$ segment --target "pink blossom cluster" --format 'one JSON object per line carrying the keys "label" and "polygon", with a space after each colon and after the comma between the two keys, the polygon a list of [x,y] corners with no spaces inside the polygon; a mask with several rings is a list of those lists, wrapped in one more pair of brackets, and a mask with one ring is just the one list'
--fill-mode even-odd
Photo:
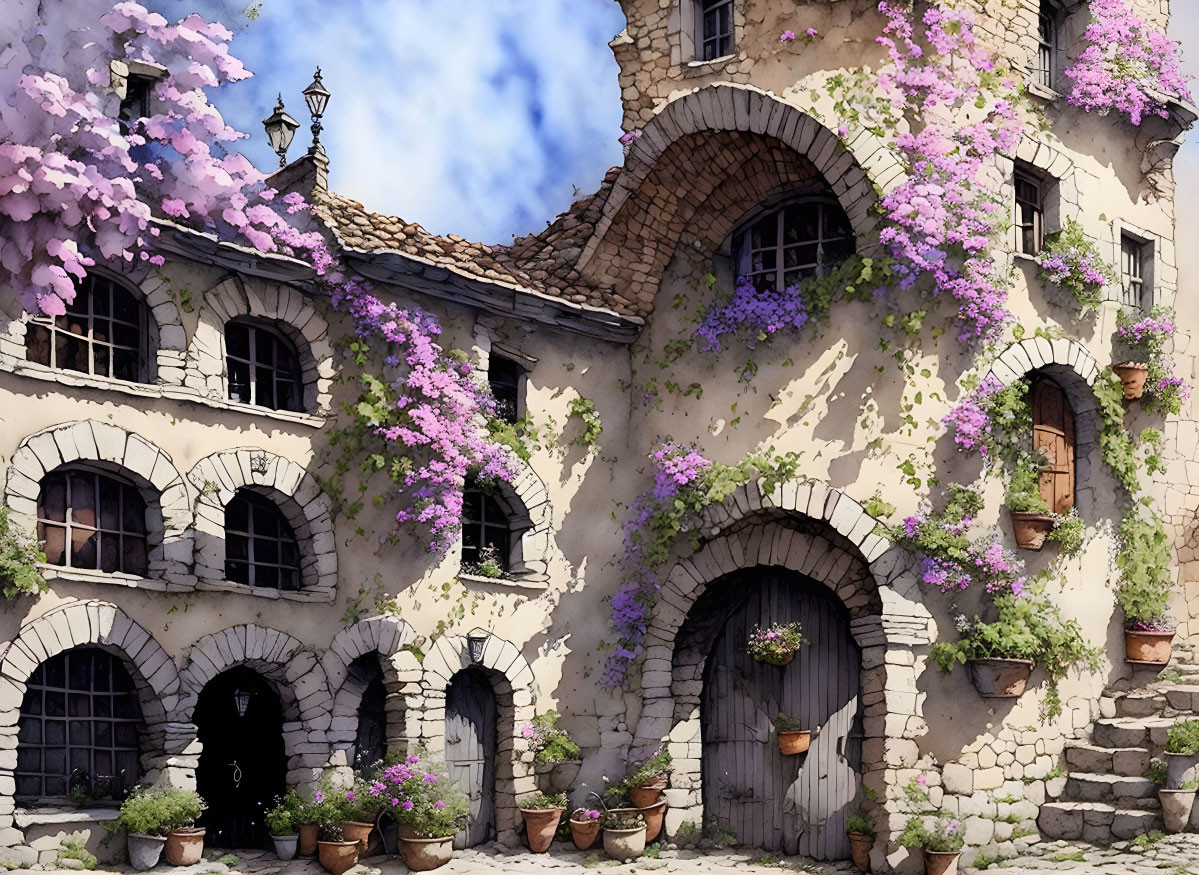
{"label": "pink blossom cluster", "polygon": [[1117,327],[1117,334],[1130,346],[1149,355],[1153,355],[1164,347],[1167,339],[1173,335],[1176,329],[1172,312],[1163,308],[1157,308],[1148,315],[1135,320],[1121,320]]}
{"label": "pink blossom cluster", "polygon": [[1180,68],[1179,46],[1160,29],[1152,26],[1134,11],[1128,0],[1093,0],[1088,4],[1091,18],[1084,34],[1085,48],[1066,69],[1065,76],[1074,82],[1068,100],[1086,111],[1106,115],[1113,110],[1124,114],[1133,125],[1139,125],[1146,114],[1165,118],[1169,115],[1164,99],[1173,96],[1189,101],[1191,97],[1187,81]]}
{"label": "pink blossom cluster", "polygon": [[993,422],[988,405],[989,399],[1004,388],[1001,382],[989,373],[976,389],[964,397],[942,420],[942,424],[954,428],[954,442],[960,450],[968,452],[976,451],[982,456],[986,457],[992,437]]}
{"label": "pink blossom cluster", "polygon": [[349,280],[334,288],[333,305],[353,317],[357,336],[367,342],[379,340],[395,350],[386,362],[400,371],[392,385],[397,399],[385,420],[378,423],[375,433],[388,442],[396,455],[410,463],[395,477],[404,505],[396,517],[397,524],[417,523],[426,534],[428,549],[442,555],[456,540],[461,524],[464,478],[473,473],[483,480],[512,482],[516,475],[516,462],[510,450],[488,437],[485,418],[495,405],[486,386],[476,376],[472,365],[449,354],[435,341],[442,331],[436,319],[416,308],[406,309],[380,301],[365,287]]}
{"label": "pink blossom cluster", "polygon": [[1092,253],[1088,251],[1071,250],[1046,256],[1040,263],[1042,277],[1048,282],[1058,285],[1063,285],[1072,280],[1076,281],[1081,285],[1096,288],[1102,287],[1107,280],[1105,265],[1095,259]]}
{"label": "pink blossom cluster", "polygon": [[702,349],[719,353],[722,339],[731,335],[741,337],[751,350],[760,338],[768,338],[779,332],[798,333],[807,322],[808,316],[799,286],[791,285],[781,290],[769,288],[758,289],[752,277],[741,276],[737,280],[732,296],[726,300],[715,302],[704,314],[695,332],[703,341]]}

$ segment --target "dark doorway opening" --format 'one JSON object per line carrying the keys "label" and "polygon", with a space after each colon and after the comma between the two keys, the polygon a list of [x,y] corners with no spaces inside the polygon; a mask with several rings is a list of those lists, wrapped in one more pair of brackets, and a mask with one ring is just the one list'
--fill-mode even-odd
{"label": "dark doorway opening", "polygon": [[454,848],[472,847],[495,838],[495,776],[497,705],[494,690],[486,675],[478,668],[470,668],[456,674],[451,680],[446,693],[446,760],[450,778],[463,787],[471,800],[467,827],[454,837]]}
{"label": "dark doorway opening", "polygon": [[357,769],[364,769],[383,760],[387,752],[386,737],[387,729],[386,706],[386,693],[383,672],[378,659],[374,654],[367,654],[353,661],[349,670],[351,679],[365,686],[357,711],[357,728],[353,766]]}
{"label": "dark doorway opening", "polygon": [[220,674],[206,685],[199,696],[194,718],[203,748],[197,771],[197,790],[209,805],[200,823],[207,828],[206,845],[223,848],[266,848],[271,844],[264,822],[264,813],[285,789],[286,763],[282,732],[283,714],[279,697],[261,676],[250,668],[236,667]]}

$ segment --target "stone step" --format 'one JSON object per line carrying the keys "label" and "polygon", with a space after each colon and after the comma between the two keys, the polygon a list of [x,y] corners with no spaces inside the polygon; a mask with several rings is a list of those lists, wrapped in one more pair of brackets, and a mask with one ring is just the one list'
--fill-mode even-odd
{"label": "stone step", "polygon": [[1162,692],[1157,690],[1149,689],[1122,693],[1115,696],[1115,716],[1120,717],[1150,717],[1160,715],[1167,705],[1167,696]]}
{"label": "stone step", "polygon": [[[1191,684],[1183,684],[1169,684],[1161,687],[1161,691],[1170,709],[1181,712],[1199,713],[1199,683]],[[1195,680],[1199,680],[1198,674]]]}
{"label": "stone step", "polygon": [[1088,802],[1052,802],[1041,805],[1038,826],[1042,834],[1052,839],[1080,840],[1093,842],[1110,843],[1113,839],[1130,839],[1145,832],[1163,827],[1160,811],[1119,808],[1108,803]]}
{"label": "stone step", "polygon": [[1118,748],[1114,749],[1087,744],[1072,742],[1066,745],[1064,753],[1067,766],[1071,772],[1103,773],[1131,777],[1143,777],[1148,768],[1151,755],[1149,749],[1137,747]]}
{"label": "stone step", "polygon": [[1157,805],[1157,784],[1141,776],[1128,776],[1100,773],[1072,772],[1067,777],[1065,796],[1067,801],[1092,802],[1114,802],[1117,806],[1131,808],[1142,808],[1142,801],[1149,801],[1153,806]]}
{"label": "stone step", "polygon": [[1157,717],[1119,718],[1100,719],[1092,725],[1092,745],[1110,748],[1148,747],[1151,751],[1159,751],[1165,747],[1169,728],[1175,721],[1171,718]]}

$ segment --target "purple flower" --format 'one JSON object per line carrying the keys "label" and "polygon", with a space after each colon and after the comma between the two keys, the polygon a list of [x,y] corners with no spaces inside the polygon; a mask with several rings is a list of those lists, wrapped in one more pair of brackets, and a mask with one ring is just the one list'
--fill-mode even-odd
{"label": "purple flower", "polygon": [[317,804],[321,804],[324,800],[324,796],[320,791],[316,791],[314,795],[314,799]]}
{"label": "purple flower", "polygon": [[434,808],[439,811],[445,809],[446,804],[443,800],[439,800],[434,803]]}
{"label": "purple flower", "polygon": [[414,808],[414,804],[412,800],[406,800],[401,804],[405,811],[410,811]]}
{"label": "purple flower", "polygon": [[805,32],[808,37],[815,37],[818,35],[818,31],[814,28],[809,27]]}
{"label": "purple flower", "polygon": [[345,793],[345,799],[351,802],[355,800],[355,794],[351,791],[347,790]]}
{"label": "purple flower", "polygon": [[780,42],[787,43],[794,41],[796,37],[795,33],[792,30],[788,29],[783,31],[780,37]]}

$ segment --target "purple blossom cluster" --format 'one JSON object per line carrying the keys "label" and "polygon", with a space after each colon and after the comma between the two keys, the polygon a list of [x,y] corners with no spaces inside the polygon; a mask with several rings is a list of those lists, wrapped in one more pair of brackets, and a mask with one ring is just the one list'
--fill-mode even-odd
{"label": "purple blossom cluster", "polygon": [[993,423],[988,404],[989,399],[1005,387],[993,375],[988,374],[976,389],[965,397],[942,419],[942,423],[954,429],[954,441],[960,451],[976,452],[985,457],[993,437]]}
{"label": "purple blossom cluster", "polygon": [[1085,48],[1066,69],[1065,74],[1073,83],[1068,102],[1087,111],[1106,115],[1113,110],[1124,114],[1133,125],[1139,125],[1145,115],[1169,117],[1164,98],[1172,95],[1187,101],[1191,99],[1187,81],[1180,68],[1179,47],[1160,29],[1152,26],[1134,11],[1128,0],[1091,0],[1089,7],[1091,19],[1084,34]]}
{"label": "purple blossom cluster", "polygon": [[711,306],[704,314],[696,333],[703,341],[704,351],[720,352],[722,339],[730,335],[741,337],[749,348],[753,348],[758,340],[785,331],[798,333],[807,322],[808,316],[799,286],[792,285],[780,290],[758,288],[751,277],[741,276],[737,280],[732,296]]}
{"label": "purple blossom cluster", "polygon": [[980,584],[990,593],[1010,593],[1018,597],[1022,596],[1027,584],[1023,562],[1013,550],[1005,548],[997,532],[991,531],[971,538],[970,531],[974,521],[970,514],[958,518],[932,513],[923,513],[905,518],[895,535],[909,549],[921,554],[921,578],[924,583],[938,587],[942,592],[963,591]]}
{"label": "purple blossom cluster", "polygon": [[1069,250],[1047,256],[1041,260],[1042,277],[1055,285],[1064,285],[1073,278],[1085,286],[1100,287],[1107,281],[1107,275],[1101,262],[1097,262],[1090,251]]}
{"label": "purple blossom cluster", "polygon": [[1117,327],[1117,334],[1130,346],[1142,352],[1147,356],[1152,356],[1163,348],[1167,339],[1173,335],[1176,329],[1171,311],[1156,309],[1152,313],[1135,321],[1121,320]]}

